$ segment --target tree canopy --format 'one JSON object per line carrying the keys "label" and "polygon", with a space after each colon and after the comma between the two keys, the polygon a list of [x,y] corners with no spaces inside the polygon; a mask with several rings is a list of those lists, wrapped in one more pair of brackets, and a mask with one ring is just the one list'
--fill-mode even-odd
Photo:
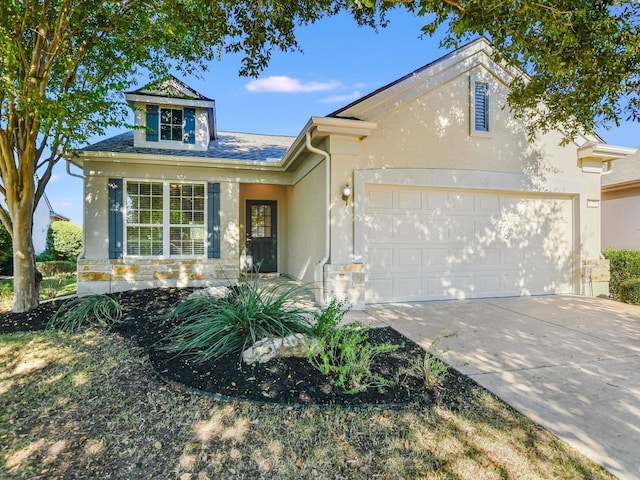
{"label": "tree canopy", "polygon": [[[34,257],[31,235],[33,212],[51,176],[54,165],[67,153],[84,144],[92,136],[102,134],[107,127],[120,125],[127,120],[128,110],[120,94],[137,82],[137,73],[144,70],[154,79],[174,69],[189,75],[201,71],[223,52],[244,52],[240,74],[255,75],[267,65],[273,49],[289,50],[296,47],[295,27],[335,13],[346,6],[331,0],[269,0],[253,2],[197,0],[5,0],[0,18],[0,193],[4,198],[8,210],[0,210],[0,220],[13,238],[15,282],[14,311],[25,311],[36,306],[38,299]],[[377,24],[385,8],[365,10],[351,5],[352,14],[360,24]],[[33,180],[37,171],[40,180]]]}
{"label": "tree canopy", "polygon": [[420,0],[415,4],[410,4],[417,14],[431,19],[422,30],[431,35],[443,24],[449,29],[443,44],[451,46],[477,35],[486,36],[496,48],[497,57],[520,69],[529,76],[515,80],[509,99],[516,115],[528,121],[531,135],[559,128],[569,140],[583,131],[594,133],[597,128],[618,125],[623,121],[640,121],[640,3],[636,1],[598,1],[594,0],[532,1],[505,2],[498,0],[446,0],[438,1]]}

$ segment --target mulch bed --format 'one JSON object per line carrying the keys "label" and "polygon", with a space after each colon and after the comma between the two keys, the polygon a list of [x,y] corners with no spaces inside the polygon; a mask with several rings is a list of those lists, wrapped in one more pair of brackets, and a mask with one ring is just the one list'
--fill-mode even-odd
{"label": "mulch bed", "polygon": [[[170,354],[158,348],[160,341],[172,326],[160,317],[191,293],[194,289],[163,288],[131,291],[112,294],[122,305],[124,321],[113,328],[117,333],[136,342],[148,352],[149,358],[159,376],[166,381],[182,385],[188,389],[214,397],[236,399],[264,403],[277,403],[291,405],[347,405],[351,406],[420,404],[424,405],[443,404],[453,408],[476,388],[478,384],[451,368],[442,385],[428,389],[420,377],[406,373],[411,361],[424,355],[424,351],[417,345],[391,328],[370,329],[370,342],[376,344],[388,342],[403,345],[399,350],[379,356],[372,365],[372,371],[385,377],[396,380],[396,385],[389,387],[372,387],[361,393],[350,394],[335,386],[332,378],[324,376],[303,358],[283,358],[252,366],[244,364],[237,352],[203,363],[196,363],[190,356]],[[46,302],[27,314],[0,313],[0,333],[6,333],[43,330],[48,320],[62,302]]]}

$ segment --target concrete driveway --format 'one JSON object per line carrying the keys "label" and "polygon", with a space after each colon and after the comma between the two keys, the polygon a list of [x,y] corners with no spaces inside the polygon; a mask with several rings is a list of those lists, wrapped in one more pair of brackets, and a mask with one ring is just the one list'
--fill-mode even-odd
{"label": "concrete driveway", "polygon": [[434,340],[442,338],[435,348],[445,360],[530,418],[537,422],[622,479],[640,479],[640,308],[600,298],[569,296],[538,297],[430,302],[370,306],[365,314],[393,327],[425,348],[429,348]]}

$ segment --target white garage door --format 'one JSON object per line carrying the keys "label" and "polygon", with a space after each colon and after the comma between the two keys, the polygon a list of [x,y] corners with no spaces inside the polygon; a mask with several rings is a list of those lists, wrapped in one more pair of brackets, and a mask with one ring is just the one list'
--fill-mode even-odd
{"label": "white garage door", "polygon": [[530,196],[492,191],[423,188],[371,185],[366,188],[365,227],[366,301],[370,303],[404,301],[534,295],[554,293],[574,293],[573,266],[574,233],[573,202],[569,197]]}

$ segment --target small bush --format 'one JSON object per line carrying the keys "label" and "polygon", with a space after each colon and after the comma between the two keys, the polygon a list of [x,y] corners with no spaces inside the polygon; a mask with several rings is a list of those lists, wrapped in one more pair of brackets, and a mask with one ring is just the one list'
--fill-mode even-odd
{"label": "small bush", "polygon": [[287,285],[261,286],[257,280],[242,283],[225,298],[220,299],[204,296],[193,297],[176,306],[166,317],[180,322],[163,340],[165,351],[178,354],[189,353],[196,362],[203,362],[231,352],[241,352],[261,338],[283,337],[296,333],[310,333],[310,328],[306,310],[295,305],[295,299],[299,296],[300,288],[293,288]]}
{"label": "small bush", "polygon": [[120,321],[122,315],[121,306],[118,301],[106,295],[87,295],[89,296],[77,297],[64,303],[52,317],[47,324],[47,329],[54,329],[64,331],[70,333],[75,333],[86,327],[96,327],[109,328]]}
{"label": "small bush", "polygon": [[309,352],[307,360],[325,376],[332,375],[336,377],[335,384],[349,393],[357,393],[365,390],[370,387],[380,387],[392,385],[394,382],[372,372],[371,368],[374,358],[382,354],[395,351],[401,346],[388,343],[373,346],[368,340],[370,329],[356,322],[342,326],[338,326],[346,312],[343,308],[343,304],[334,299],[325,310],[315,315],[315,323],[311,331],[318,340],[318,345]]}
{"label": "small bush", "polygon": [[442,383],[449,373],[449,366],[443,361],[431,353],[427,352],[421,357],[416,357],[412,362],[407,372],[407,374],[421,378],[427,387],[434,387],[442,384]]}
{"label": "small bush", "polygon": [[50,224],[47,234],[47,246],[45,252],[41,253],[41,257],[47,260],[56,260],[75,261],[82,251],[83,241],[83,232],[82,227],[66,221],[55,221]]}
{"label": "small bush", "polygon": [[616,249],[605,249],[603,252],[604,257],[610,261],[610,272],[611,276],[609,286],[610,296],[613,298],[619,298],[620,287],[621,283],[628,279],[640,277],[640,251],[635,251]]}
{"label": "small bush", "polygon": [[44,277],[51,277],[67,273],[74,273],[76,270],[76,263],[73,261],[52,261],[40,262],[40,255],[38,259],[39,260],[36,264],[37,269],[41,272]]}
{"label": "small bush", "polygon": [[624,281],[620,284],[619,291],[619,297],[622,302],[636,305],[640,305],[640,278],[631,278]]}

